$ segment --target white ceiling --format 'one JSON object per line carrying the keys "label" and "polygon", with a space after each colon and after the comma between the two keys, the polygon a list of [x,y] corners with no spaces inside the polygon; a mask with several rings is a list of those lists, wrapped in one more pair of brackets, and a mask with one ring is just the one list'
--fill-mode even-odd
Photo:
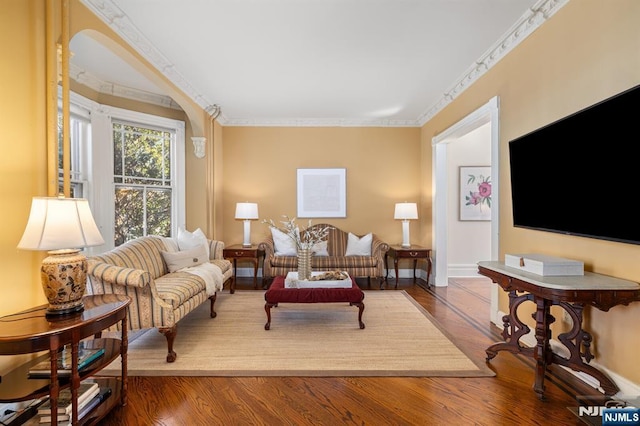
{"label": "white ceiling", "polygon": [[[215,103],[221,107],[220,122],[225,125],[369,125],[418,126],[422,124],[560,8],[567,0],[179,0],[81,0],[87,6],[204,109]],[[168,105],[172,100],[131,66],[94,40],[80,33],[70,43],[72,77],[102,91]]]}

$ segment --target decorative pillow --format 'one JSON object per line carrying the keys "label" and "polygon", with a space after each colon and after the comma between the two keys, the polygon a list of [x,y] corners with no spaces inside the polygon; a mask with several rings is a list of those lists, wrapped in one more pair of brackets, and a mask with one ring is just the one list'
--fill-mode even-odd
{"label": "decorative pillow", "polygon": [[312,251],[314,256],[329,256],[328,250],[327,241],[323,241],[316,244],[312,247]]}
{"label": "decorative pillow", "polygon": [[207,254],[204,246],[201,245],[192,249],[170,253],[172,252],[160,251],[166,263],[170,272],[174,272],[187,267],[196,266],[208,262],[209,258]]}
{"label": "decorative pillow", "polygon": [[166,251],[171,252],[176,252],[180,251],[177,240],[176,238],[166,237],[161,237],[164,243],[164,244]]}
{"label": "decorative pillow", "polygon": [[199,246],[204,245],[208,257],[209,255],[209,246],[207,238],[201,229],[197,228],[194,232],[190,232],[182,228],[178,228],[178,234],[177,241],[180,251],[191,249]]}
{"label": "decorative pillow", "polygon": [[273,237],[274,245],[275,255],[282,256],[297,256],[297,250],[295,242],[286,234],[276,228],[271,227],[272,237]]}
{"label": "decorative pillow", "polygon": [[371,256],[372,232],[360,238],[352,233],[349,233],[348,236],[347,246],[345,256]]}

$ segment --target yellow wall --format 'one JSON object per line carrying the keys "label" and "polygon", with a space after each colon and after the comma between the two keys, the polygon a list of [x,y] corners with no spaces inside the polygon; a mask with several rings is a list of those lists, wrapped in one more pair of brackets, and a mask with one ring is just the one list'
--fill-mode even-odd
{"label": "yellow wall", "polygon": [[0,314],[11,312],[46,302],[40,285],[39,264],[43,256],[37,252],[23,251],[16,248],[21,237],[29,214],[32,195],[46,195],[46,136],[44,28],[42,24],[44,17],[44,2],[33,0],[10,0],[3,2],[0,12],[0,39],[5,40],[0,73],[0,126],[3,130],[0,139],[0,178],[3,183],[0,190],[0,203],[2,207],[0,226],[0,257],[2,264],[3,277],[0,281]]}
{"label": "yellow wall", "polygon": [[[344,230],[358,234],[373,232],[388,243],[400,243],[402,239],[401,223],[393,219],[395,202],[419,201],[420,187],[420,130],[415,128],[314,128],[224,127],[223,132],[223,205],[224,241],[229,244],[243,242],[243,223],[234,219],[235,203],[247,201],[258,203],[260,218],[280,221],[283,214],[294,218],[297,214],[296,193],[297,168],[346,168],[347,217],[342,218],[313,219],[313,223],[330,223]],[[267,233],[269,227],[257,221],[252,224],[252,242],[259,242]],[[430,233],[421,233],[417,221],[411,224],[412,242],[430,241]],[[308,219],[300,219],[299,224],[306,225]]]}
{"label": "yellow wall", "polygon": [[[500,99],[500,257],[507,253],[536,252],[582,260],[586,270],[640,282],[640,246],[514,228],[512,223],[508,159],[508,141],[640,83],[640,2],[633,0],[582,0],[569,2],[546,23],[423,127],[423,178],[430,174],[431,151],[428,145],[433,137],[497,95]],[[636,362],[640,347],[640,335],[637,331],[640,302],[627,307],[619,306],[606,313],[587,307],[585,327],[594,335],[593,349],[598,363],[640,385],[640,365]],[[603,141],[602,149],[615,149],[616,144],[637,140],[637,135],[630,135],[630,141]],[[501,310],[506,311],[507,301],[502,293]],[[587,178],[585,192],[589,192]],[[597,180],[596,170],[592,179]]]}

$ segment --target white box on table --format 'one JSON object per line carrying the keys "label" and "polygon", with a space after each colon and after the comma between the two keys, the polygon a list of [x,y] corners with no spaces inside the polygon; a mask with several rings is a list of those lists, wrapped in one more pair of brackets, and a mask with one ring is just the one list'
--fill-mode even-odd
{"label": "white box on table", "polygon": [[543,276],[577,276],[584,275],[584,266],[583,262],[575,260],[539,254],[505,254],[505,265],[513,268]]}
{"label": "white box on table", "polygon": [[[350,276],[345,272],[343,273],[347,274],[347,278],[343,280],[298,280],[298,272],[288,272],[285,280],[284,287],[287,288],[352,288],[352,281]],[[316,276],[321,274],[324,272],[316,271],[312,271],[312,276]]]}

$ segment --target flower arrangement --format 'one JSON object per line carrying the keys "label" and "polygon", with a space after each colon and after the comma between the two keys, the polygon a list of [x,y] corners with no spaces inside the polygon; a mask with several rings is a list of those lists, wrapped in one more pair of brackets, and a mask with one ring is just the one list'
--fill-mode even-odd
{"label": "flower arrangement", "polygon": [[310,250],[316,245],[326,240],[329,232],[333,228],[332,226],[312,227],[312,221],[309,219],[307,227],[301,230],[300,229],[295,222],[296,218],[290,218],[284,214],[283,216],[284,220],[280,221],[282,225],[281,227],[277,226],[272,219],[261,221],[271,227],[279,230],[293,240],[298,250]]}

